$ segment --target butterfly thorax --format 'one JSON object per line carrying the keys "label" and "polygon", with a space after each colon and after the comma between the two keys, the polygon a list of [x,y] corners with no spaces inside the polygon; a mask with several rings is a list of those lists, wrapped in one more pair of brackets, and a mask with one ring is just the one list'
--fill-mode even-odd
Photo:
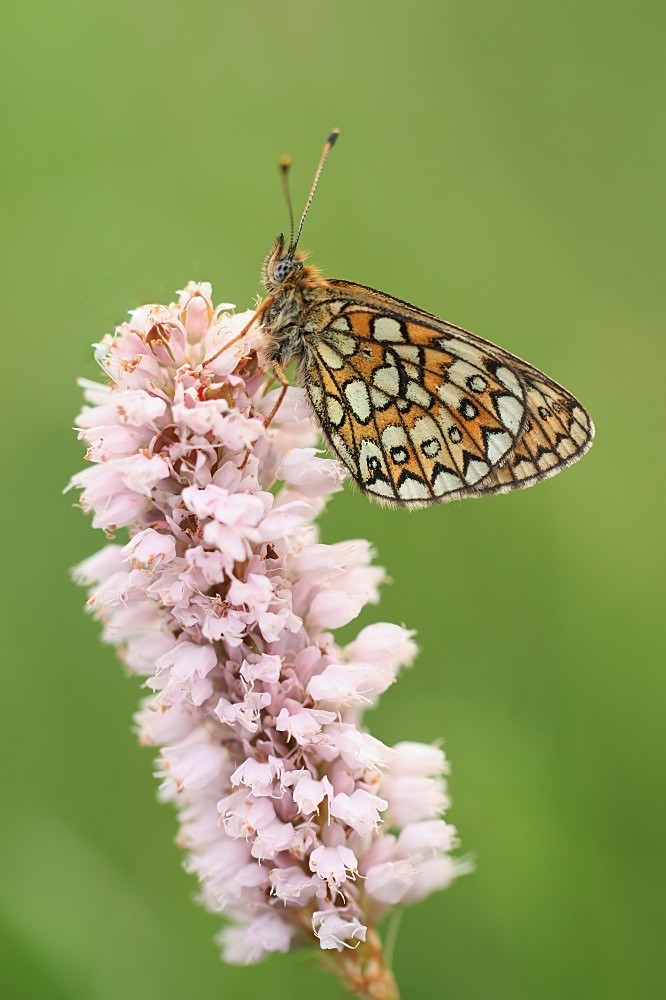
{"label": "butterfly thorax", "polygon": [[264,303],[261,324],[266,336],[265,347],[266,358],[269,364],[277,364],[284,369],[293,359],[301,364],[306,356],[308,336],[316,330],[318,325],[313,314],[318,302],[330,285],[316,267],[304,263],[307,255],[303,252],[289,252],[284,245],[284,237],[279,235],[264,263],[262,276],[269,295]]}

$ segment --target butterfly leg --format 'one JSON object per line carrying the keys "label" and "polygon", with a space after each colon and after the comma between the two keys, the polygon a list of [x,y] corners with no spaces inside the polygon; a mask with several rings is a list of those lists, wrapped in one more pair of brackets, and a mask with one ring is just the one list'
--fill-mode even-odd
{"label": "butterfly leg", "polygon": [[278,411],[283,401],[287,390],[290,384],[283,370],[275,361],[272,366],[272,373],[281,386],[281,389],[277,400],[269,415],[265,418],[264,422],[266,427],[270,425]]}
{"label": "butterfly leg", "polygon": [[250,329],[272,302],[272,296],[269,296],[263,300],[242,331],[225,344],[216,352],[210,357],[203,362],[204,366],[208,365],[218,358],[222,353],[234,344],[241,340],[246,336]]}
{"label": "butterfly leg", "polygon": [[[275,404],[270,413],[264,420],[265,427],[268,428],[277,413],[286,393],[290,383],[288,381],[281,367],[274,362],[271,367],[273,376],[281,385],[281,389]],[[250,449],[247,449],[240,470],[243,471],[250,457]]]}

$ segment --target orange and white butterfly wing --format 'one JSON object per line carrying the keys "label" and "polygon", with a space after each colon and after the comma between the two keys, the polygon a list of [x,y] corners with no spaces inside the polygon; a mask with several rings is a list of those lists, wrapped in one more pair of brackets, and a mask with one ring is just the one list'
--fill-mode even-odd
{"label": "orange and white butterfly wing", "polygon": [[567,391],[521,360],[478,337],[387,295],[349,282],[330,281],[325,303],[319,300],[311,333],[305,335],[307,348],[300,376],[328,441],[364,492],[386,504],[413,506],[521,488],[553,474],[580,457],[591,443],[593,428],[583,408]]}
{"label": "orange and white butterfly wing", "polygon": [[483,493],[502,492],[528,486],[556,474],[580,458],[591,446],[594,435],[594,427],[586,411],[570,393],[538,372],[532,370],[521,373],[525,384],[529,418],[524,431],[508,461],[495,468],[483,485]]}

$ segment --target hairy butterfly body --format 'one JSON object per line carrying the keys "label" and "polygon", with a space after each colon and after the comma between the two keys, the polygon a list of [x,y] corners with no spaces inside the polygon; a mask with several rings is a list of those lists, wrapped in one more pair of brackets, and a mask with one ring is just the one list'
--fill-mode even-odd
{"label": "hairy butterfly body", "polygon": [[[268,293],[259,310],[266,340],[265,353],[272,372],[286,386],[284,369],[294,361],[296,382],[304,388],[329,446],[343,462],[362,491],[371,498],[388,505],[415,506],[508,491],[530,485],[555,474],[581,457],[593,442],[594,428],[584,408],[569,392],[535,368],[500,347],[401,300],[356,283],[323,277],[296,246],[324,161],[338,134],[333,132],[325,147],[296,237],[287,245],[279,235],[264,264],[263,277]],[[283,160],[283,177],[289,164]]]}

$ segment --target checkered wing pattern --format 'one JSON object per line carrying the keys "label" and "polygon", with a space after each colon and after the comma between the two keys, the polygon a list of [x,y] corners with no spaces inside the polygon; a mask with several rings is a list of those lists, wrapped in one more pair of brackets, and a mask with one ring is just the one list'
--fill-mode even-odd
{"label": "checkered wing pattern", "polygon": [[583,407],[569,392],[523,361],[484,340],[384,294],[346,282],[330,282],[333,291],[325,306],[328,319],[309,334],[301,372],[303,384],[328,441],[365,494],[388,505],[415,506],[520,489],[553,475],[582,456],[592,442],[593,426]]}

